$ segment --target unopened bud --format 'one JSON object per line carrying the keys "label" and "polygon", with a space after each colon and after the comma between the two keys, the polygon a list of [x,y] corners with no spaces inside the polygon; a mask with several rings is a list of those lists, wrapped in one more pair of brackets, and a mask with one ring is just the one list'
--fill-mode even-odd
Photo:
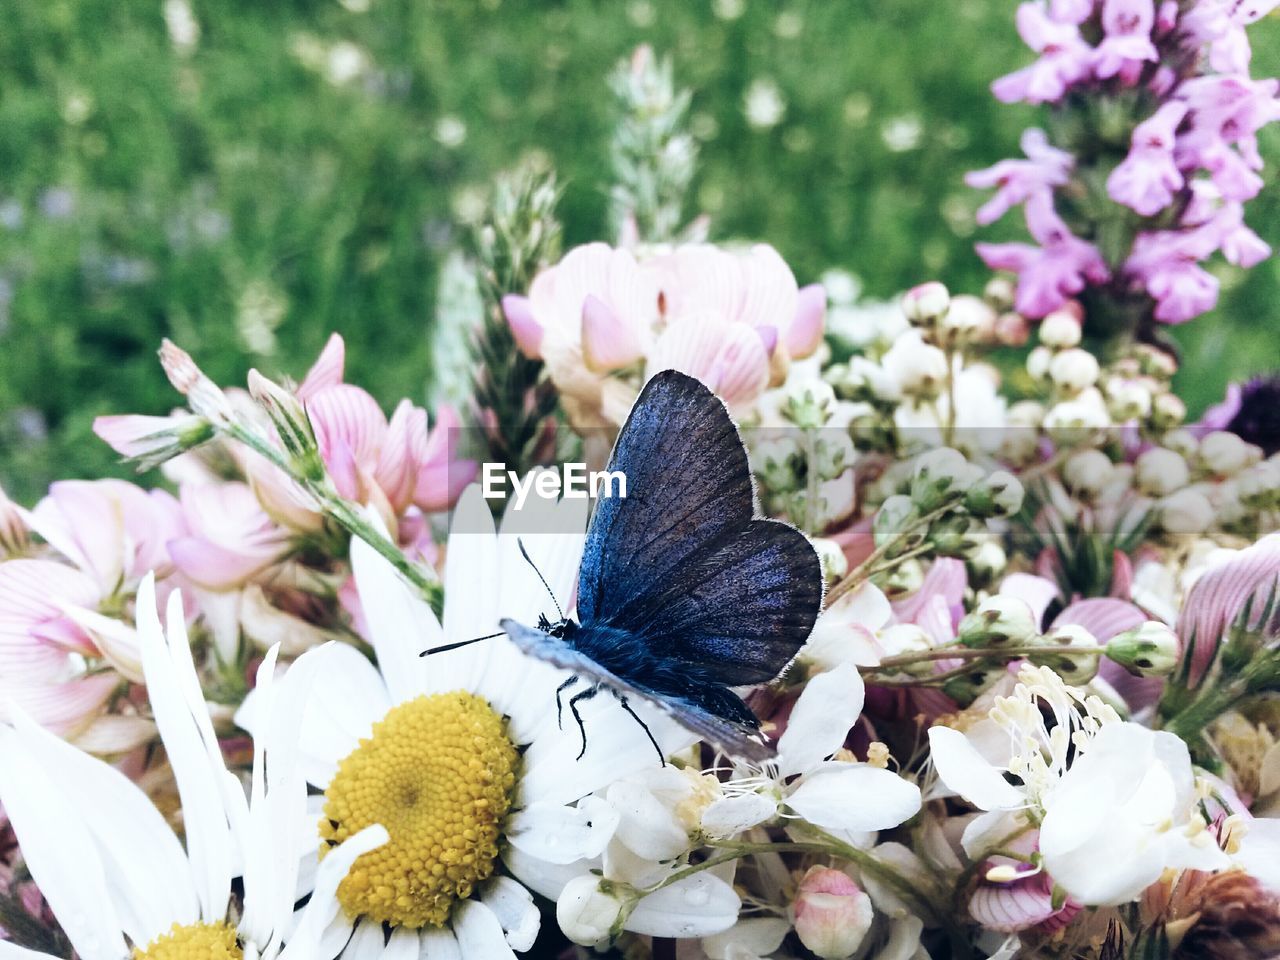
{"label": "unopened bud", "polygon": [[1248,444],[1236,434],[1226,431],[1215,431],[1202,438],[1199,449],[1200,458],[1205,467],[1214,474],[1220,476],[1228,476],[1248,465],[1251,459],[1251,454]]}
{"label": "unopened bud", "polygon": [[972,486],[966,493],[964,502],[967,509],[974,515],[980,518],[1013,516],[1021,508],[1024,496],[1024,489],[1017,477],[1005,471],[995,471]]}
{"label": "unopened bud", "polygon": [[1189,429],[1180,428],[1169,431],[1165,434],[1162,441],[1163,446],[1173,450],[1189,460],[1193,459],[1198,455],[1199,447],[1199,441]]}
{"label": "unopened bud", "polygon": [[969,463],[958,450],[944,447],[922,455],[915,461],[911,490],[911,499],[922,513],[928,513],[951,501],[958,499],[982,476],[981,468]]}
{"label": "unopened bud", "polygon": [[911,595],[917,592],[924,583],[924,567],[917,558],[913,557],[906,560],[896,563],[884,578],[884,582],[879,584],[887,597],[892,600]]}
{"label": "unopened bud", "polygon": [[1043,424],[1044,429],[1055,442],[1065,447],[1082,444],[1099,430],[1109,426],[1111,421],[1100,394],[1095,388],[1086,388],[1080,395],[1071,400],[1057,403],[1047,411]]}
{"label": "unopened bud", "polygon": [[797,936],[805,948],[819,958],[845,958],[859,949],[874,920],[874,910],[869,896],[845,873],[825,866],[813,866],[806,872],[799,885],[793,906],[794,926]]}
{"label": "unopened bud", "polygon": [[848,572],[848,562],[843,550],[838,543],[828,538],[814,537],[811,542],[819,557],[824,576],[827,583],[832,583],[843,577]]}
{"label": "unopened bud", "polygon": [[192,357],[169,340],[164,339],[159,353],[163,369],[174,388],[187,399],[192,411],[217,426],[229,425],[234,417],[234,411],[226,395],[195,363]]}
{"label": "unopened bud", "polygon": [[1063,466],[1063,477],[1069,489],[1081,497],[1092,497],[1106,487],[1114,475],[1114,466],[1107,455],[1096,449],[1080,450],[1071,455]]}
{"label": "unopened bud", "polygon": [[947,359],[943,351],[937,347],[923,341],[918,331],[909,331],[896,339],[893,345],[881,360],[881,365],[903,393],[922,396],[931,396],[936,394],[947,375]]}
{"label": "unopened bud", "polygon": [[765,487],[771,492],[786,492],[796,489],[800,482],[800,468],[803,463],[803,454],[796,438],[790,434],[766,440],[756,447],[753,458],[756,464],[756,472],[760,477]]}
{"label": "unopened bud", "polygon": [[991,278],[984,287],[983,296],[997,311],[1009,310],[1013,304],[1016,291],[1015,285],[1008,277],[997,276]]}
{"label": "unopened bud", "polygon": [[952,299],[950,307],[938,322],[937,328],[940,339],[945,343],[961,343],[977,339],[986,339],[993,333],[997,316],[993,309],[981,299],[968,295],[961,295]]}
{"label": "unopened bud", "polygon": [[950,293],[942,283],[934,281],[925,283],[912,288],[905,293],[902,300],[903,313],[914,326],[931,326],[941,319],[950,307]]}
{"label": "unopened bud", "polygon": [[296,396],[262,375],[255,369],[251,369],[248,376],[248,385],[251,396],[262,406],[275,428],[285,449],[302,475],[314,480],[321,480],[325,474],[312,424],[301,402]]}
{"label": "unopened bud", "polygon": [[1049,377],[1059,389],[1071,394],[1076,393],[1096,383],[1099,375],[1099,365],[1097,359],[1088,351],[1078,348],[1071,348],[1062,351],[1053,357],[1049,366]]}
{"label": "unopened bud", "polygon": [[1050,369],[1054,357],[1053,353],[1047,347],[1037,346],[1028,353],[1026,361],[1026,369],[1031,378],[1038,383],[1048,381]]}
{"label": "unopened bud", "polygon": [[1146,418],[1151,411],[1152,395],[1148,385],[1139,380],[1134,380],[1117,378],[1110,381],[1107,386],[1110,412],[1114,420],[1120,422]]}
{"label": "unopened bud", "polygon": [[970,647],[1015,647],[1027,645],[1038,635],[1038,625],[1028,604],[1024,601],[1014,597],[997,594],[983,600],[975,610],[962,618],[957,629],[957,638],[961,644]]}
{"label": "unopened bud", "polygon": [[1184,457],[1172,450],[1160,446],[1146,451],[1139,456],[1135,463],[1135,478],[1138,487],[1142,492],[1158,497],[1167,495],[1187,485],[1190,480],[1190,473]]}
{"label": "unopened bud", "polygon": [[1118,634],[1109,641],[1106,648],[1108,658],[1119,664],[1131,673],[1140,676],[1165,676],[1176,667],[1179,660],[1180,648],[1179,638],[1169,626],[1159,621],[1149,621],[1139,626]]}
{"label": "unopened bud", "polygon": [[1077,684],[1085,683],[1096,675],[1102,651],[1093,635],[1083,626],[1076,624],[1057,625],[1036,641],[1035,645],[1043,648],[1043,652],[1037,651],[1028,657],[1034,664],[1048,666],[1070,683]]}
{"label": "unopened bud", "polygon": [[786,399],[783,412],[787,419],[803,429],[815,429],[823,426],[827,421],[830,411],[834,406],[836,398],[833,388],[823,380],[810,380],[789,390]]}
{"label": "unopened bud", "polygon": [[873,521],[873,532],[876,546],[881,547],[900,537],[909,526],[920,517],[911,497],[898,494],[887,498],[881,506]]}
{"label": "unopened bud", "polygon": [[1047,314],[1040,324],[1039,335],[1040,342],[1052,349],[1059,350],[1075,347],[1081,342],[1081,323],[1070,311],[1059,309]]}
{"label": "unopened bud", "polygon": [[212,439],[215,433],[212,423],[203,417],[185,413],[180,413],[165,417],[134,415],[103,416],[94,419],[92,430],[126,460],[136,462],[142,471],[157,466]]}
{"label": "unopened bud", "polygon": [[993,581],[1003,573],[1007,565],[1007,554],[999,542],[992,538],[988,538],[979,545],[977,550],[967,557],[966,563],[975,581],[979,583],[989,583]]}
{"label": "unopened bud", "polygon": [[564,887],[556,902],[556,917],[561,930],[573,943],[588,947],[609,942],[621,933],[623,924],[639,898],[635,890],[626,884],[606,880],[591,874],[574,877]]}
{"label": "unopened bud", "polygon": [[1161,393],[1153,398],[1151,415],[1154,426],[1158,429],[1170,429],[1184,422],[1187,412],[1185,403],[1174,393]]}
{"label": "unopened bud", "polygon": [[1191,488],[1184,488],[1162,499],[1157,506],[1157,513],[1161,527],[1168,533],[1177,534],[1193,534],[1202,533],[1210,527],[1214,520],[1214,509],[1207,497],[1198,490]]}
{"label": "unopened bud", "polygon": [[961,513],[953,513],[943,517],[930,526],[927,539],[938,555],[950,557],[965,557],[975,552],[989,537],[985,525],[977,519]]}
{"label": "unopened bud", "polygon": [[1014,347],[1020,347],[1026,344],[1030,336],[1030,324],[1026,318],[1016,312],[1004,312],[997,317],[994,327],[994,337],[997,342],[1005,346]]}

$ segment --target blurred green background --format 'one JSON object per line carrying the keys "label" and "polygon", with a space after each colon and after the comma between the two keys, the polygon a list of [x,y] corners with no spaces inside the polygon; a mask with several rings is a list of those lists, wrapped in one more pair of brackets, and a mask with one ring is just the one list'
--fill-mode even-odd
{"label": "blurred green background", "polygon": [[[119,473],[112,453],[89,433],[94,414],[166,411],[175,400],[153,356],[161,336],[176,338],[222,383],[238,383],[252,364],[270,372],[303,372],[331,329],[348,339],[350,376],[389,404],[427,389],[436,279],[446,254],[462,242],[491,177],[536,150],[553,162],[566,186],[562,209],[567,245],[601,237],[605,228],[609,133],[615,110],[604,77],[640,41],[674,57],[679,81],[695,89],[691,122],[702,148],[691,206],[713,216],[713,236],[762,238],[778,247],[804,283],[835,265],[855,272],[869,296],[884,297],[928,277],[976,293],[985,275],[973,251],[972,213],[982,198],[962,186],[962,173],[1015,153],[1019,133],[1038,111],[994,103],[988,82],[1031,59],[1013,31],[1013,0],[783,0],[632,0],[625,2],[498,0],[169,0],[0,0],[0,467],[0,486],[28,503],[54,478]],[[1193,411],[1218,398],[1227,379],[1280,365],[1280,258],[1245,275],[1227,270],[1219,310],[1178,331],[1190,354],[1182,386]],[[1280,74],[1280,20],[1254,26],[1254,75]],[[1280,190],[1272,187],[1250,206],[1249,221],[1272,245],[1280,246]],[[1019,217],[979,234],[992,239],[1021,235]],[[1280,161],[1280,135],[1272,128],[1262,147],[1273,167]],[[772,124],[748,123],[748,100]]]}

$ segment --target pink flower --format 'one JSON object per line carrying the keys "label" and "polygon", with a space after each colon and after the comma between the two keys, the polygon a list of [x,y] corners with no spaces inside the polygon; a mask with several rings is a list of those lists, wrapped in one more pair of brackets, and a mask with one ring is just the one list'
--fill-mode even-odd
{"label": "pink flower", "polygon": [[242,586],[282,558],[288,550],[286,532],[271,520],[248,485],[239,482],[221,484],[193,485],[184,486],[180,493],[182,513],[190,533],[171,540],[167,547],[177,570],[199,585],[212,590],[228,590]]}
{"label": "pink flower", "polygon": [[[983,877],[969,900],[969,911],[972,918],[987,929],[1008,933],[1034,928],[1043,933],[1050,934],[1068,924],[1084,907],[1069,896],[1059,905],[1054,905],[1054,882],[1040,867],[1030,862],[1038,843],[1038,832],[1028,832],[1012,841],[1009,846],[1028,857],[1026,861],[1017,861],[1007,857],[992,857],[984,863]],[[989,879],[994,872],[998,880]]]}
{"label": "pink flower", "polygon": [[1021,243],[977,244],[977,251],[990,268],[1014,271],[1019,275],[1015,306],[1019,313],[1034,319],[1047,315],[1084,289],[1086,282],[1101,283],[1108,279],[1109,271],[1096,247],[1074,236],[1053,209],[1051,195],[1039,194],[1029,199],[1025,207],[1028,229],[1041,247]]}
{"label": "pink flower", "polygon": [[1105,37],[1095,50],[1093,72],[1100,80],[1116,76],[1129,66],[1158,60],[1159,56],[1151,39],[1156,13],[1153,0],[1104,0],[1101,19]]}
{"label": "pink flower", "polygon": [[1196,47],[1208,46],[1210,51],[1210,65],[1221,73],[1242,73],[1247,71],[1251,58],[1251,52],[1245,28],[1268,14],[1280,4],[1280,0],[1202,0],[1194,4],[1182,15],[1181,26],[1189,41]]}
{"label": "pink flower", "polygon": [[1093,48],[1085,42],[1074,24],[1051,19],[1039,3],[1028,2],[1020,5],[1017,12],[1018,31],[1024,42],[1041,56],[1029,66],[1000,78],[993,83],[992,90],[997,99],[1007,103],[1018,102],[1040,103],[1058,101],[1070,86],[1089,76],[1094,54]]}
{"label": "pink flower", "polygon": [[1153,216],[1172,202],[1174,193],[1183,187],[1185,178],[1174,162],[1175,131],[1187,112],[1187,104],[1174,101],[1165,104],[1150,118],[1137,126],[1133,133],[1129,155],[1107,178],[1107,192],[1112,199],[1129,207],[1144,216]]}
{"label": "pink flower", "polygon": [[576,428],[616,426],[629,408],[642,380],[661,369],[676,368],[702,379],[730,404],[752,403],[769,384],[782,378],[791,359],[810,355],[822,340],[826,297],[820,286],[798,289],[793,273],[774,249],[760,244],[743,253],[732,253],[707,244],[690,244],[641,264],[628,252],[597,243],[571,250],[559,264],[539,274],[526,297],[504,297],[504,310],[519,348],[528,356],[543,358]]}
{"label": "pink flower", "polygon": [[1074,163],[1073,157],[1068,153],[1051,146],[1044,131],[1032,127],[1022,134],[1021,145],[1027,160],[1012,159],[1000,161],[990,168],[965,174],[966,185],[979,189],[996,188],[996,194],[978,210],[976,218],[979,224],[985,225],[997,221],[1011,207],[1025,202],[1035,194],[1048,191],[1067,182]]}
{"label": "pink flower", "polygon": [[53,484],[47,494],[26,517],[29,526],[71,563],[93,578],[103,596],[130,591],[140,578],[153,569],[162,577],[172,569],[165,544],[185,529],[177,501],[164,490],[147,491],[121,480],[107,479],[95,481],[61,481]]}
{"label": "pink flower", "polygon": [[1187,321],[1209,310],[1217,303],[1218,280],[1199,266],[1199,261],[1211,255],[1217,247],[1217,233],[1209,226],[1187,231],[1165,231],[1141,233],[1136,237],[1132,253],[1125,265],[1126,272],[1141,282],[1157,303],[1154,316],[1158,321],[1175,324]]}
{"label": "pink flower", "polygon": [[165,417],[135,415],[101,416],[94,419],[93,432],[124,458],[139,461],[143,467],[159,464],[213,437],[212,425],[201,417],[182,412]]}
{"label": "pink flower", "polygon": [[81,731],[96,717],[122,679],[112,671],[89,673],[83,667],[83,657],[100,655],[98,645],[68,614],[69,608],[96,610],[102,595],[93,577],[63,564],[46,560],[18,559],[0,563],[0,721],[6,716],[5,704],[11,701],[43,725],[65,736]]}
{"label": "pink flower", "polygon": [[1059,22],[1077,25],[1081,24],[1091,16],[1094,10],[1095,0],[1050,0],[1049,8],[1052,19]]}
{"label": "pink flower", "polygon": [[820,958],[847,958],[856,951],[869,931],[874,919],[874,910],[869,896],[845,873],[828,867],[816,865],[809,868],[800,882],[793,905],[794,925],[797,935],[804,947]]}

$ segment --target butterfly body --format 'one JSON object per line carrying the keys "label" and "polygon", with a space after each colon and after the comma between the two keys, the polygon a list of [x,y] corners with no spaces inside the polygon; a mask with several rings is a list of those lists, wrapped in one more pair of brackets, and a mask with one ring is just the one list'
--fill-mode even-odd
{"label": "butterfly body", "polygon": [[600,500],[591,522],[579,575],[577,620],[543,621],[536,630],[506,618],[500,625],[524,652],[569,671],[592,684],[577,700],[608,688],[626,707],[628,697],[647,700],[705,739],[733,753],[758,758],[768,754],[758,735],[759,721],[731,687],[768,682],[778,676],[806,640],[821,607],[823,586],[819,558],[804,535],[785,523],[755,518],[754,494],[745,449],[723,403],[695,378],[666,370],[649,380],[619,436],[608,469],[626,474],[628,497]]}

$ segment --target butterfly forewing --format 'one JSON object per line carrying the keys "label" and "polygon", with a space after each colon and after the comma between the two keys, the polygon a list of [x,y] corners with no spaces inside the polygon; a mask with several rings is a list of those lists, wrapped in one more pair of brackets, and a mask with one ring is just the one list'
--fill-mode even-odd
{"label": "butterfly forewing", "polygon": [[582,620],[606,620],[619,611],[654,595],[682,562],[725,531],[737,528],[751,520],[755,506],[746,452],[724,405],[698,380],[671,370],[655,375],[644,388],[618,438],[608,468],[626,475],[627,497],[600,498],[589,529],[580,575],[577,609]]}

